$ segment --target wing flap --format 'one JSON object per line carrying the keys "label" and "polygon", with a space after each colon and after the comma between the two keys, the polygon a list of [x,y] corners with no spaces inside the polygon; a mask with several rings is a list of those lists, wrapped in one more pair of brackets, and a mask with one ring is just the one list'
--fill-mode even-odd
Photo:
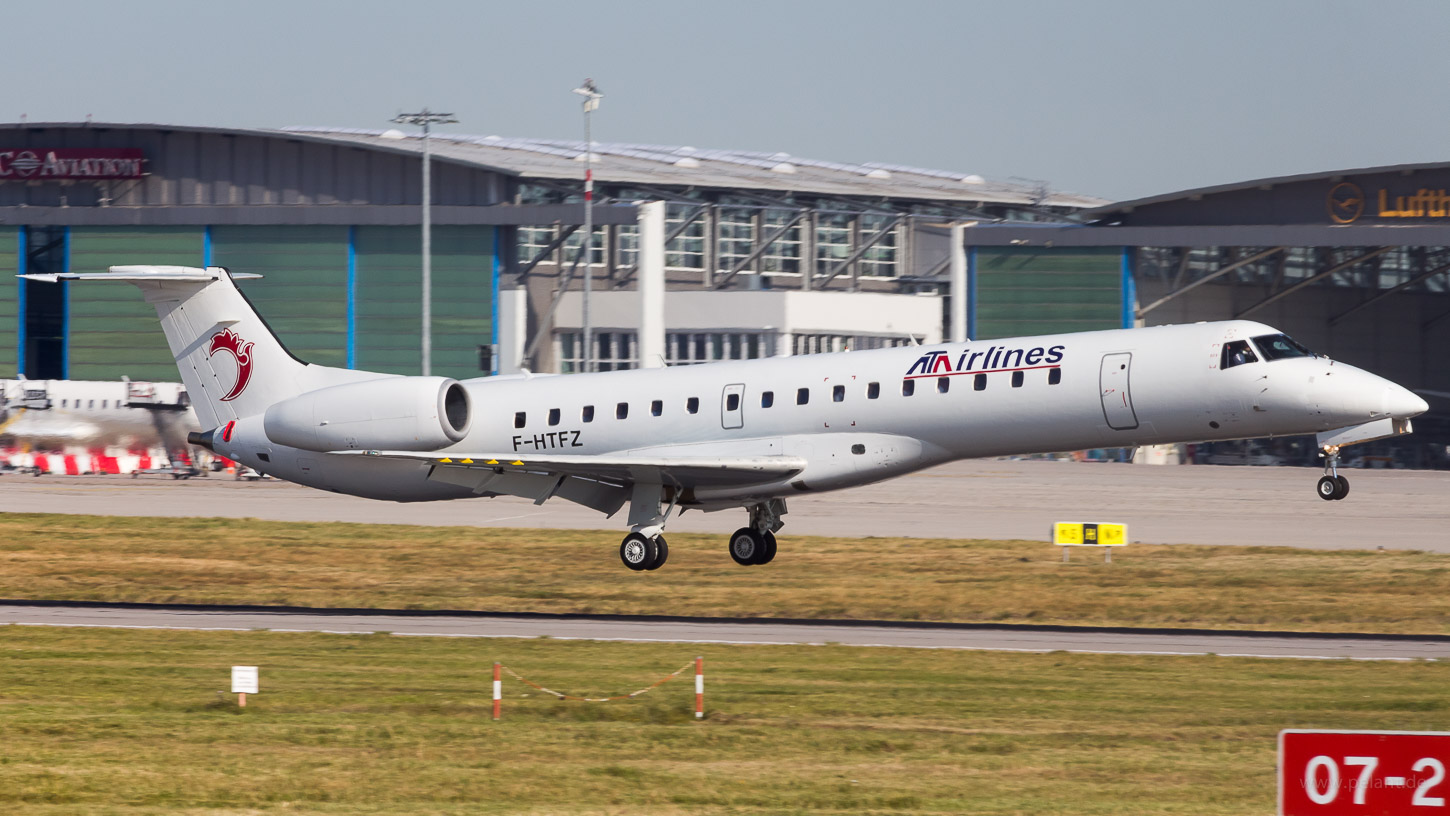
{"label": "wing flap", "polygon": [[[542,456],[490,453],[452,453],[445,455],[403,451],[334,451],[335,454],[369,456],[425,462],[436,467],[501,474],[509,473],[566,476],[595,481],[612,482],[622,485],[643,482],[652,482],[680,487],[749,485],[775,481],[800,473],[807,464],[803,458],[786,456],[722,457],[585,456],[573,455]],[[490,488],[480,480],[484,491]]]}

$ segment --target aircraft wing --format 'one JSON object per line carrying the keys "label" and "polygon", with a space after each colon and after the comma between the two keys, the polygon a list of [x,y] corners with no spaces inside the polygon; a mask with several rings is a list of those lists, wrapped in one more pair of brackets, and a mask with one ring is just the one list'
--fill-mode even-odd
{"label": "aircraft wing", "polygon": [[555,496],[588,506],[611,515],[628,499],[630,487],[638,483],[657,483],[663,486],[686,489],[708,486],[736,486],[773,482],[802,472],[807,464],[803,458],[782,456],[730,457],[702,456],[629,456],[529,455],[489,453],[453,453],[449,454],[403,451],[333,451],[334,454],[417,461],[431,465],[430,479],[466,487],[478,494],[507,494],[533,499],[537,505]]}
{"label": "aircraft wing", "polygon": [[585,456],[557,455],[547,456],[489,453],[443,455],[404,451],[339,451],[334,453],[420,461],[439,467],[508,473],[533,473],[550,474],[621,483],[656,481],[668,486],[691,487],[701,484],[716,485],[738,485],[774,481],[801,472],[807,465],[803,458],[782,456],[734,457]]}

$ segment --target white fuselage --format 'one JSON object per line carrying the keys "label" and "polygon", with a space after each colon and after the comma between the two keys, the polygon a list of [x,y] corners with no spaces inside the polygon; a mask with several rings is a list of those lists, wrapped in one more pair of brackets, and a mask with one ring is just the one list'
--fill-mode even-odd
{"label": "white fuselage", "polygon": [[[493,451],[520,455],[790,456],[806,460],[805,470],[789,478],[743,486],[699,487],[681,498],[682,505],[713,508],[870,483],[955,459],[1124,446],[1307,434],[1423,411],[1423,402],[1390,381],[1321,356],[1261,361],[1220,370],[1223,343],[1278,332],[1257,322],[1224,322],[1045,336],[591,374],[465,380],[474,415],[466,438],[437,452]],[[320,453],[277,445],[266,438],[259,419],[238,421],[234,441],[218,451],[271,475],[337,492],[404,501],[458,498],[477,494],[432,478],[428,463]]]}

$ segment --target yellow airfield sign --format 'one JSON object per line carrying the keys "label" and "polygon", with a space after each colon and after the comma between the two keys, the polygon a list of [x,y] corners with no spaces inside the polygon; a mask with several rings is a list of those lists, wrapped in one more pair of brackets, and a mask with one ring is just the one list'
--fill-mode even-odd
{"label": "yellow airfield sign", "polygon": [[1128,543],[1126,524],[1109,523],[1058,522],[1053,525],[1053,545],[1058,546],[1097,546],[1101,547],[1124,546]]}

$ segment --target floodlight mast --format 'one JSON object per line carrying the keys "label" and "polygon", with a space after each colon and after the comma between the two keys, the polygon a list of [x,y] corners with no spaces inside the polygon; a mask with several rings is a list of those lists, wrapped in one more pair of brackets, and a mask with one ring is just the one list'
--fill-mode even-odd
{"label": "floodlight mast", "polygon": [[425,376],[431,375],[431,155],[430,131],[432,124],[458,123],[451,113],[435,113],[425,107],[419,112],[398,115],[390,121],[396,124],[421,125],[423,136],[422,173],[422,304],[421,373]]}
{"label": "floodlight mast", "polygon": [[593,196],[591,114],[598,107],[603,95],[597,88],[592,79],[586,78],[582,85],[572,91],[584,97],[583,104],[585,139],[584,227],[584,238],[581,250],[584,268],[582,303],[582,340],[583,346],[582,371],[589,372],[594,370],[593,336],[590,309],[590,296],[592,288],[592,247],[593,227],[592,212]]}

